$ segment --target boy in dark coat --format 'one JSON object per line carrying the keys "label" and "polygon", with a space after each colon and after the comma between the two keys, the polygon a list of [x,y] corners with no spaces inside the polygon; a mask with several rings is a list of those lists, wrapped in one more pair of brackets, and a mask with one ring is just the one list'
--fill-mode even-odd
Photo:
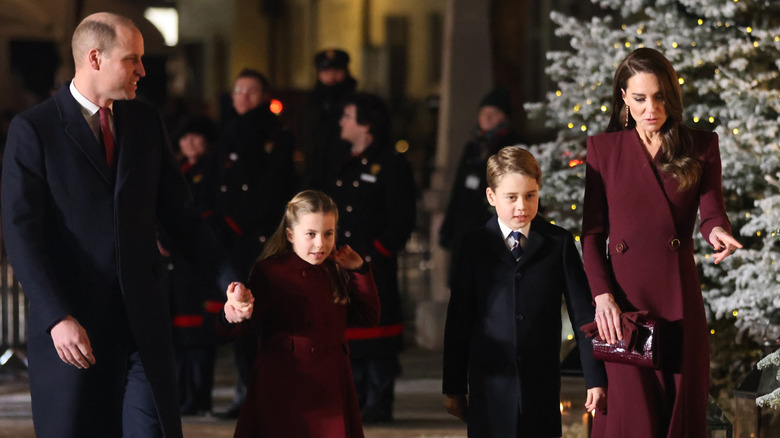
{"label": "boy in dark coat", "polygon": [[[496,214],[485,225],[465,236],[462,253],[454,266],[455,272],[445,329],[443,389],[447,411],[467,422],[469,437],[561,437],[560,397],[561,297],[564,296],[573,327],[578,327],[593,320],[594,312],[582,263],[570,233],[537,216],[541,169],[531,153],[519,147],[507,147],[489,159],[487,169],[489,187],[485,190],[488,202],[496,208]],[[576,333],[587,387],[586,410],[604,409],[606,378],[603,365],[593,360],[591,344],[582,333]]]}

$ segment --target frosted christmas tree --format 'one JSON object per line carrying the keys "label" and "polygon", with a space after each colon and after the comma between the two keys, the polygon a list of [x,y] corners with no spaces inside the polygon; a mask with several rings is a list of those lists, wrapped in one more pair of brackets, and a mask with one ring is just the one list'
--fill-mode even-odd
{"label": "frosted christmas tree", "polygon": [[531,118],[542,118],[559,133],[555,141],[530,147],[543,166],[544,180],[541,196],[548,218],[576,233],[580,226],[585,173],[584,158],[586,137],[604,131],[609,120],[613,74],[620,61],[633,50],[640,47],[657,48],[670,60],[678,72],[684,94],[686,125],[719,133],[723,169],[723,183],[735,235],[746,246],[718,266],[712,264],[710,248],[697,233],[697,262],[701,267],[704,298],[712,317],[719,319],[730,318],[741,334],[759,342],[776,342],[780,334],[780,181],[780,2],[752,0],[591,0],[605,9],[607,15],[584,22],[556,13],[551,18],[558,26],[556,34],[570,42],[573,51],[548,53],[549,66],[547,72],[557,84],[557,89],[547,95],[546,102],[526,105]]}

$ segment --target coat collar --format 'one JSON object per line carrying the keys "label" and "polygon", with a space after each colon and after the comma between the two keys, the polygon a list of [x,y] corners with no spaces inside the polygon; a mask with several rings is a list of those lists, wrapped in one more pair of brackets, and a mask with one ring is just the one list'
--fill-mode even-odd
{"label": "coat collar", "polygon": [[498,222],[498,217],[494,214],[492,218],[486,223],[485,228],[488,234],[487,244],[490,251],[501,261],[509,266],[519,268],[528,263],[534,256],[545,245],[544,228],[548,226],[547,220],[538,214],[532,221],[530,231],[525,245],[523,248],[523,253],[519,261],[516,261],[507,248],[501,231]]}
{"label": "coat collar", "polygon": [[82,114],[80,105],[72,95],[70,91],[69,84],[64,84],[54,95],[54,100],[66,134],[87,158],[101,177],[107,184],[111,184],[113,177],[113,173],[106,163],[105,159],[101,153],[101,147],[93,132],[87,123]]}

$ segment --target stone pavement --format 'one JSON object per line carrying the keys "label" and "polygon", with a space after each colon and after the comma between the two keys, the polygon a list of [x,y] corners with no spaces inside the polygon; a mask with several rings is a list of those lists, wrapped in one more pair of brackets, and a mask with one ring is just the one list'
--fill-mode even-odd
{"label": "stone pavement", "polygon": [[[403,371],[396,387],[395,421],[391,424],[365,426],[366,438],[394,438],[398,437],[421,438],[466,438],[465,424],[447,414],[443,407],[441,391],[441,353],[417,348],[409,348],[401,356]],[[0,368],[0,438],[34,438],[30,409],[30,400],[25,372]],[[583,422],[584,385],[582,379],[577,377],[564,377],[562,391],[564,426],[564,438],[586,438]],[[235,421],[222,420],[212,416],[200,417],[183,417],[184,434],[185,438],[232,438]],[[232,386],[234,382],[230,349],[221,348],[218,360],[216,382],[214,393],[214,407],[217,412],[227,410],[232,396]]]}

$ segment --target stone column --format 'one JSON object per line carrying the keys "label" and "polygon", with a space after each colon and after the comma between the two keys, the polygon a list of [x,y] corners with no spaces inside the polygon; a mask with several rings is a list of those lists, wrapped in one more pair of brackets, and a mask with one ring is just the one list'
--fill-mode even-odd
{"label": "stone column", "polygon": [[449,254],[438,246],[438,232],[442,222],[458,160],[471,131],[475,125],[479,100],[493,87],[493,76],[490,37],[490,2],[482,0],[448,0],[445,14],[444,39],[437,149],[436,154],[436,168],[432,177],[431,187],[424,195],[424,207],[428,212],[431,219],[431,264],[429,296],[427,301],[419,302],[416,312],[416,342],[423,347],[433,349],[441,348],[443,341],[443,331],[449,292],[447,281]]}

